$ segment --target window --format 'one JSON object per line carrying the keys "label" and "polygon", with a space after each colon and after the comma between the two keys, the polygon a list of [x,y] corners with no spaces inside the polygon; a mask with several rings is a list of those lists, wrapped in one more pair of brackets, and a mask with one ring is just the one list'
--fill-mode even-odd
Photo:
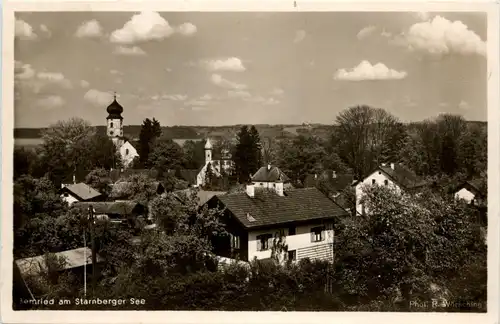
{"label": "window", "polygon": [[125,152],[126,155],[130,154],[129,153],[129,149],[126,149]]}
{"label": "window", "polygon": [[114,133],[112,129],[109,133],[111,134],[109,135],[114,135],[112,134]]}
{"label": "window", "polygon": [[67,192],[66,191],[63,195],[64,197],[68,197],[69,196]]}
{"label": "window", "polygon": [[263,186],[263,183],[260,183],[260,186]]}
{"label": "window", "polygon": [[240,238],[239,236],[230,234],[231,240],[231,247],[234,249],[240,249]]}
{"label": "window", "polygon": [[291,237],[291,235],[295,235],[296,233],[296,227],[294,226],[290,227],[289,228],[288,233]]}
{"label": "window", "polygon": [[311,229],[311,242],[318,242],[323,240],[324,238],[323,234],[324,228],[325,227],[321,226],[319,227],[315,227]]}
{"label": "window", "polygon": [[375,179],[372,179],[372,185],[376,184],[375,183]]}
{"label": "window", "polygon": [[384,180],[384,185],[387,186],[388,184],[388,180],[386,180],[388,179]]}
{"label": "window", "polygon": [[270,234],[264,234],[257,236],[257,250],[260,251],[265,251],[269,249],[269,242],[272,237],[272,235]]}
{"label": "window", "polygon": [[110,128],[113,128],[113,122],[110,122]]}
{"label": "window", "polygon": [[380,176],[381,172],[381,171],[379,171],[378,173]]}
{"label": "window", "polygon": [[296,250],[290,250],[292,251],[288,251],[288,260],[291,261],[296,261]]}

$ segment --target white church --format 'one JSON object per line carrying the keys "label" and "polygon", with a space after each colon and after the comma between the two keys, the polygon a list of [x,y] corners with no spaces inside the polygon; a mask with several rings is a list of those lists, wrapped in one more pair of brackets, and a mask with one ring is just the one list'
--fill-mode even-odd
{"label": "white church", "polygon": [[132,162],[135,157],[139,156],[138,152],[134,147],[129,141],[125,140],[123,133],[123,118],[121,114],[123,113],[123,107],[117,102],[115,94],[113,102],[106,108],[108,113],[107,120],[107,134],[109,138],[111,138],[117,149],[121,157],[123,168],[127,168]]}
{"label": "white church", "polygon": [[220,159],[214,160],[212,154],[213,146],[209,138],[207,138],[204,148],[205,154],[205,162],[203,166],[199,169],[196,178],[196,182],[195,186],[200,186],[206,184],[206,172],[209,164],[212,168],[213,173],[216,177],[220,177],[223,172],[229,173],[234,166],[234,163],[231,158],[232,157],[228,149],[222,149]]}

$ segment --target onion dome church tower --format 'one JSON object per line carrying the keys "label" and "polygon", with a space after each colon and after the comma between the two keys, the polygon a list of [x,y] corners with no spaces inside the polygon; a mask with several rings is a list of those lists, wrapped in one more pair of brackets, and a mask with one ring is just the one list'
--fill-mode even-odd
{"label": "onion dome church tower", "polygon": [[113,143],[119,148],[123,143],[123,118],[121,115],[123,112],[123,107],[117,102],[116,97],[116,93],[115,93],[113,102],[107,107],[108,116],[107,117],[107,133],[108,137],[112,139]]}

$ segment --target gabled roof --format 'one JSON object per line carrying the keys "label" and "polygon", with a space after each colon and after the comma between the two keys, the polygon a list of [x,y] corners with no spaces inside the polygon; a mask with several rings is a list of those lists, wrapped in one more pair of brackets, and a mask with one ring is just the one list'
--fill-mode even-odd
{"label": "gabled roof", "polygon": [[[85,264],[92,264],[92,251],[87,247],[80,248],[54,253],[56,257],[64,257],[65,263],[61,270],[64,270],[83,266]],[[47,270],[45,255],[40,255],[38,256],[21,259],[16,260],[15,262],[19,269],[22,275],[37,275],[43,271]],[[97,261],[100,262],[103,260],[97,253]],[[85,253],[87,258],[85,258]]]}
{"label": "gabled roof", "polygon": [[257,182],[275,182],[279,180],[283,181],[284,182],[289,182],[290,178],[282,171],[277,167],[272,165],[269,169],[269,166],[264,166],[259,169],[251,178],[252,181]]}
{"label": "gabled roof", "polygon": [[[371,174],[377,171],[381,171],[388,175],[392,180],[405,189],[412,189],[422,187],[426,185],[426,182],[423,180],[411,170],[399,163],[394,163],[394,169],[389,165],[384,165],[380,166],[373,171],[368,174]],[[352,184],[355,185],[360,182],[359,180]]]}
{"label": "gabled roof", "polygon": [[77,183],[75,184],[67,185],[61,189],[62,192],[67,191],[81,200],[85,201],[88,200],[101,196],[101,193],[84,183]]}
{"label": "gabled roof", "polygon": [[459,189],[465,188],[471,191],[474,191],[475,194],[479,194],[480,196],[485,197],[487,194],[486,182],[481,179],[478,178],[466,181],[459,186],[456,191],[461,190]]}
{"label": "gabled roof", "polygon": [[319,180],[326,180],[332,190],[337,192],[343,190],[352,184],[354,180],[354,174],[336,174],[334,178],[331,173],[324,172],[323,174],[315,176],[314,174],[308,174],[304,181],[304,187],[314,187],[318,185]]}
{"label": "gabled roof", "polygon": [[[113,185],[111,193],[109,196],[110,198],[119,199],[125,197],[124,189],[131,183],[129,182],[118,182]],[[154,181],[149,184],[151,189],[159,193],[164,190],[164,186],[158,181]]]}
{"label": "gabled roof", "polygon": [[209,191],[194,189],[185,189],[183,190],[179,190],[174,192],[173,194],[182,202],[183,198],[184,200],[183,194],[188,195],[190,195],[191,192],[196,191],[196,193],[198,200],[198,205],[201,206],[203,205],[214,196],[217,195],[221,195],[226,193],[223,191]]}
{"label": "gabled roof", "polygon": [[78,202],[73,204],[71,208],[82,208],[86,210],[91,206],[94,208],[96,214],[108,214],[125,215],[129,215],[135,212],[143,212],[146,208],[141,204],[134,201],[119,201],[117,202]]}
{"label": "gabled roof", "polygon": [[245,193],[237,193],[217,195],[208,202],[217,201],[238,219],[241,224],[247,228],[252,228],[296,222],[326,219],[341,216],[348,216],[347,212],[343,209],[331,199],[315,188],[304,188],[302,189],[292,189],[286,192],[284,196],[278,196],[276,193],[269,190],[255,190],[255,196],[252,198]]}

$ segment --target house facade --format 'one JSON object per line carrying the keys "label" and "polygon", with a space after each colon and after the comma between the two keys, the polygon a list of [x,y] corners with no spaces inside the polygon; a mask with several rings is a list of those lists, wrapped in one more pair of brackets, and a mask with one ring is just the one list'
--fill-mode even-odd
{"label": "house facade", "polygon": [[284,192],[282,184],[274,190],[269,190],[248,185],[246,192],[217,195],[211,198],[206,204],[210,208],[224,208],[224,214],[222,220],[229,235],[215,238],[213,242],[215,252],[218,256],[246,261],[257,259],[261,260],[271,258],[275,241],[280,238],[284,240],[287,249],[281,252],[283,259],[294,261],[307,258],[333,261],[334,223],[337,217],[345,217],[349,214],[332,200],[315,188],[293,189]]}
{"label": "house facade", "polygon": [[251,178],[251,182],[257,189],[260,188],[270,189],[274,190],[278,183],[282,183],[284,191],[293,188],[290,178],[281,170],[277,167],[269,164],[260,168]]}
{"label": "house facade", "polygon": [[410,170],[400,164],[391,163],[389,164],[383,164],[361,180],[354,183],[356,200],[356,212],[359,214],[363,214],[368,211],[362,201],[364,194],[364,188],[368,186],[378,185],[379,186],[386,186],[400,193],[403,191],[411,191],[422,187],[426,184],[419,177]]}
{"label": "house facade", "polygon": [[482,204],[487,194],[484,184],[478,179],[472,179],[461,184],[455,191],[454,195],[455,199],[460,199],[466,201],[467,203],[479,206]]}
{"label": "house facade", "polygon": [[62,188],[60,190],[61,199],[70,205],[70,206],[77,202],[99,201],[103,198],[102,194],[96,190],[84,183],[75,183],[73,184],[62,184]]}

